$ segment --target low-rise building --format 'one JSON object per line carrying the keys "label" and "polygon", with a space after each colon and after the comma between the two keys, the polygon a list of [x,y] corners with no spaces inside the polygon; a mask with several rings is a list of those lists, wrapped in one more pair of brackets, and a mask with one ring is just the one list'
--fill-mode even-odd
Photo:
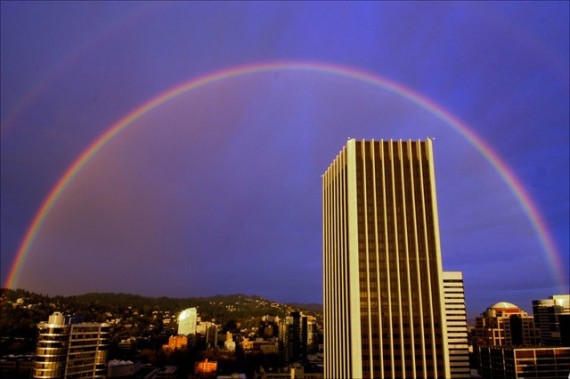
{"label": "low-rise building", "polygon": [[503,346],[480,346],[481,374],[485,379],[511,379],[534,378],[568,378],[570,371],[570,347],[525,347]]}
{"label": "low-rise building", "polygon": [[170,335],[168,344],[164,344],[162,347],[163,351],[167,354],[169,354],[176,350],[184,349],[188,347],[188,337],[184,336],[176,335],[178,336],[171,336]]}
{"label": "low-rise building", "polygon": [[117,360],[111,360],[108,365],[107,376],[108,378],[112,378],[132,376],[139,372],[141,366],[140,362],[135,363],[131,361]]}
{"label": "low-rise building", "polygon": [[217,362],[209,361],[206,358],[204,361],[196,362],[194,366],[194,371],[196,378],[215,378],[217,373]]}

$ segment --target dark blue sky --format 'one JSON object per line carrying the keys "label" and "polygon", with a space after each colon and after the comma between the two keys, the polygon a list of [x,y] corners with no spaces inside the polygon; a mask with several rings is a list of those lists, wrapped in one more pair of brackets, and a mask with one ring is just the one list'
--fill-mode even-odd
{"label": "dark blue sky", "polygon": [[[448,125],[404,97],[371,84],[324,72],[280,70],[229,78],[181,95],[146,115],[105,146],[75,179],[51,211],[30,250],[17,285],[40,293],[67,294],[97,291],[131,292],[155,296],[198,296],[238,292],[261,295],[278,301],[321,302],[321,175],[348,138],[435,138],[436,170],[444,269],[464,271],[469,314],[477,314],[496,301],[510,301],[530,311],[530,301],[568,290],[568,283],[561,284],[525,212],[488,161]],[[569,2],[547,2],[155,2],[1,2],[1,274],[4,283],[26,230],[51,189],[75,159],[117,120],[169,88],[212,72],[260,62],[287,61],[317,62],[362,70],[401,84],[458,117],[493,148],[521,182],[537,206],[558,249],[560,268],[568,279],[569,253]]]}

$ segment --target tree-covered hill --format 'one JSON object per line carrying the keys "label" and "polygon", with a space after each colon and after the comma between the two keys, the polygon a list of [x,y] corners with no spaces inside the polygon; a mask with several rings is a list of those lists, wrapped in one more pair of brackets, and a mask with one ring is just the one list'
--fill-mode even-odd
{"label": "tree-covered hill", "polygon": [[[107,322],[113,324],[112,331],[116,340],[131,336],[149,338],[155,341],[164,342],[168,335],[176,333],[178,313],[189,307],[196,307],[202,321],[212,321],[221,326],[222,330],[233,330],[229,326],[251,330],[260,324],[261,318],[266,315],[284,317],[293,311],[298,311],[321,318],[322,306],[297,304],[291,305],[278,303],[258,296],[250,296],[241,294],[216,296],[199,298],[171,298],[165,297],[155,298],[123,293],[91,293],[75,296],[52,296],[34,293],[20,289],[2,289],[0,299],[0,354],[17,351],[24,352],[32,351],[37,333],[37,324],[42,321],[46,321],[53,312],[58,311],[69,316],[74,316],[86,322]],[[15,349],[14,345],[22,345]]]}
{"label": "tree-covered hill", "polygon": [[11,335],[21,329],[28,329],[30,325],[47,320],[48,316],[55,311],[60,311],[65,314],[79,316],[88,321],[95,321],[102,322],[111,315],[122,316],[126,311],[135,312],[140,315],[146,315],[158,312],[168,312],[174,315],[189,307],[197,307],[199,315],[204,321],[215,321],[222,325],[229,320],[240,322],[268,315],[283,317],[296,309],[318,317],[323,306],[311,304],[283,304],[259,297],[240,294],[195,298],[177,298],[161,297],[157,298],[121,293],[91,293],[75,296],[52,296],[34,293],[24,290],[2,289],[1,304],[0,332],[2,336]]}

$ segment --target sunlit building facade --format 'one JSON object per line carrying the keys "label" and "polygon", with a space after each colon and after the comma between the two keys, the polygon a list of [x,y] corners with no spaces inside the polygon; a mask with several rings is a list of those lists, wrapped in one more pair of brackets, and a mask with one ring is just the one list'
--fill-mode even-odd
{"label": "sunlit building facade", "polygon": [[70,326],[65,321],[65,317],[59,312],[55,312],[49,317],[47,322],[42,322],[38,324],[38,339],[36,347],[36,358],[33,371],[33,378],[63,378],[65,373],[65,366],[67,358],[67,350],[69,339]]}
{"label": "sunlit building facade", "polygon": [[466,310],[463,280],[463,276],[461,272],[457,272],[443,271],[444,294],[445,310],[450,367],[451,378],[471,378],[469,356],[469,345]]}
{"label": "sunlit building facade", "polygon": [[177,350],[185,349],[188,348],[188,338],[189,337],[177,335],[179,336],[170,336],[167,344],[162,345],[162,350],[167,354],[169,354]]}
{"label": "sunlit building facade", "polygon": [[197,308],[189,308],[182,311],[179,316],[178,321],[179,322],[178,327],[178,335],[186,336],[191,335],[196,335],[197,317]]}
{"label": "sunlit building facade", "polygon": [[97,323],[69,323],[60,312],[56,312],[49,317],[48,322],[42,322],[38,324],[39,331],[36,352],[36,360],[34,364],[33,378],[105,378],[107,374],[107,361],[109,342],[109,325]]}
{"label": "sunlit building facade", "polygon": [[208,361],[208,359],[203,360],[205,361],[195,362],[194,367],[195,378],[216,378],[217,368],[217,362]]}
{"label": "sunlit building facade", "polygon": [[332,378],[450,378],[450,372],[447,342],[443,284],[432,141],[359,141],[350,139],[323,176],[323,268],[325,368],[324,376]]}

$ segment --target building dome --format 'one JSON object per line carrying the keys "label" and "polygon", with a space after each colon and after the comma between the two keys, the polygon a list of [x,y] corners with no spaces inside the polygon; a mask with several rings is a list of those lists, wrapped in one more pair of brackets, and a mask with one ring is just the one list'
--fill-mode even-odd
{"label": "building dome", "polygon": [[509,309],[520,309],[519,307],[511,303],[507,302],[499,302],[490,306],[488,309],[502,310]]}
{"label": "building dome", "polygon": [[482,315],[486,317],[501,317],[510,314],[514,314],[523,313],[519,307],[511,303],[507,302],[498,302],[488,307],[486,311]]}

